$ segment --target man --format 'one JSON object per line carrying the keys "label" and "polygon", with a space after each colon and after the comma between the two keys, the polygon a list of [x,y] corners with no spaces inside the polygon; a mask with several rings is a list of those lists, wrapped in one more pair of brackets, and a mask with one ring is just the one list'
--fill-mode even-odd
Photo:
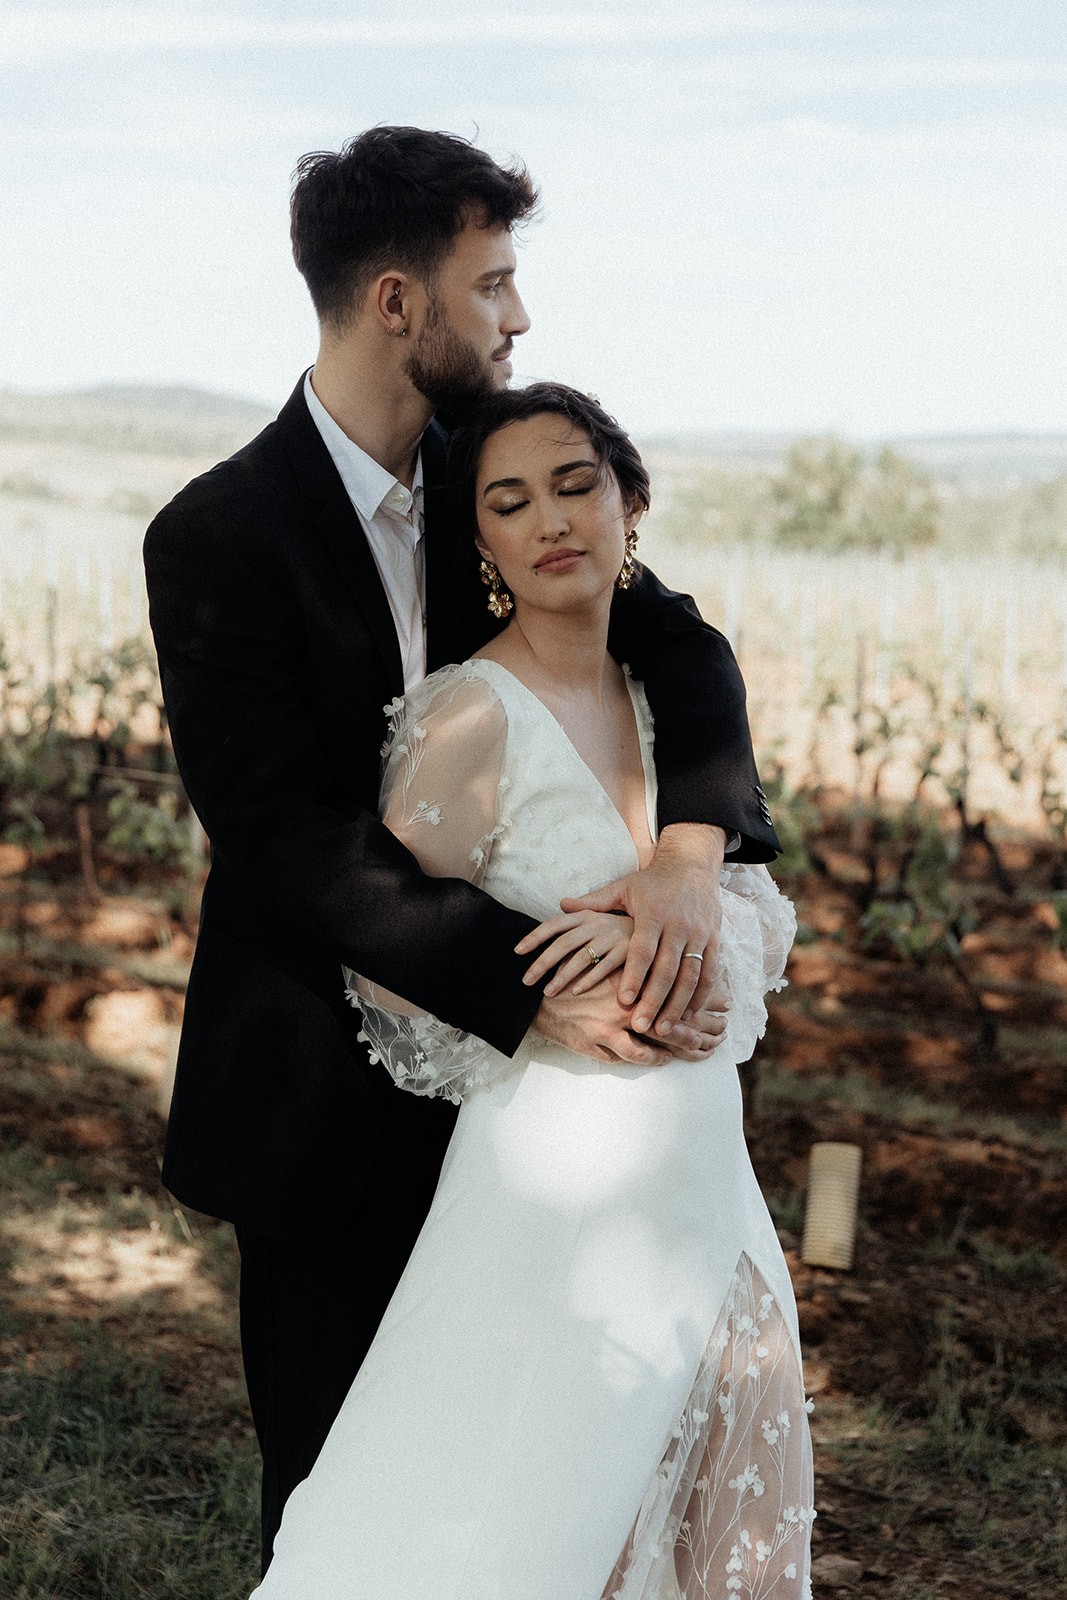
{"label": "man", "polygon": [[644,677],[657,720],[661,839],[652,865],[609,892],[636,917],[635,940],[619,991],[550,998],[521,982],[526,963],[513,949],[533,924],[463,882],[428,879],[375,815],[385,705],[437,665],[469,655],[491,630],[473,556],[440,504],[444,438],[433,412],[456,409],[509,378],[511,342],[529,326],[516,286],[512,228],[533,210],[536,193],[522,168],[504,169],[463,140],[415,129],[377,127],[335,153],[305,157],[292,196],[292,244],[321,321],[320,353],[277,420],[241,452],[191,484],[154,520],[144,544],[153,629],[178,767],[213,846],[167,1139],[164,1180],[182,1201],[235,1222],[242,1259],[242,1337],[251,1403],[264,1458],[264,1561],[287,1494],[308,1471],[379,1322],[430,1201],[452,1121],[451,1107],[398,1093],[357,1042],[358,1019],[344,1003],[342,963],[511,1054],[530,1026],[589,1055],[641,1064],[707,1053],[723,1024],[709,1013],[718,867],[728,829],[749,859],[770,858],[777,846],[754,771],[740,679],[726,642],[648,573],[618,604],[611,647]]}

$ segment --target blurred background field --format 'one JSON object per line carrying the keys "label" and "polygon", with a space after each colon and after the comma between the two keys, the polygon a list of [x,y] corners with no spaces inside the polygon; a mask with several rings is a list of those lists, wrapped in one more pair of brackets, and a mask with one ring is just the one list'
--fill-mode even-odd
{"label": "blurred background field", "polygon": [[[884,792],[907,798],[935,732],[956,739],[968,727],[969,781],[980,805],[1021,822],[1040,821],[1049,786],[1063,786],[1061,731],[1067,695],[1067,434],[882,441],[862,445],[838,439],[716,435],[649,441],[644,449],[653,475],[654,505],[641,534],[644,555],[673,586],[690,591],[733,644],[748,683],[756,745],[795,783],[819,778],[862,788],[857,743],[875,745]],[[146,521],[191,476],[229,452],[270,419],[263,407],[194,390],[104,387],[71,396],[0,395],[0,636],[8,666],[27,686],[70,676],[94,654],[149,637],[139,551]]]}
{"label": "blurred background field", "polygon": [[[1067,1464],[1061,1423],[1067,1398],[1067,1139],[1063,1094],[1067,1048],[1067,436],[876,442],[721,436],[648,442],[655,501],[641,551],[669,583],[690,590],[735,644],[748,685],[757,753],[786,851],[776,871],[801,912],[790,980],[745,1083],[752,1152],[795,1274],[815,1416],[817,1462],[816,1593],[850,1592],[870,1600],[991,1600],[1058,1593],[1067,1577]],[[235,1264],[228,1229],[173,1205],[157,1183],[162,1123],[195,930],[205,846],[173,771],[147,630],[138,548],[148,518],[184,481],[248,438],[268,413],[195,391],[104,389],[79,396],[0,397],[0,1246],[6,1271],[0,1314],[0,1459],[7,1477],[0,1587],[15,1600],[119,1600],[180,1594],[187,1600],[235,1600],[252,1586],[255,1562],[255,1449],[243,1401],[235,1322]],[[808,1146],[821,1138],[859,1143],[864,1159],[858,1256],[851,1274],[806,1267],[798,1260]]]}
{"label": "blurred background field", "polygon": [[[832,438],[708,435],[645,442],[654,488],[654,508],[642,531],[643,550],[674,586],[689,589],[733,643],[749,680],[758,735],[764,742],[811,732],[804,715],[833,686],[844,699],[857,686],[884,702],[902,678],[917,677],[1000,704],[1026,727],[1059,713],[1067,681],[1067,433],[1061,435],[911,440],[858,444]],[[236,448],[271,417],[264,407],[195,390],[104,387],[72,396],[0,394],[0,625],[8,656],[66,670],[80,650],[115,646],[147,631],[138,549],[146,522],[188,478]]]}

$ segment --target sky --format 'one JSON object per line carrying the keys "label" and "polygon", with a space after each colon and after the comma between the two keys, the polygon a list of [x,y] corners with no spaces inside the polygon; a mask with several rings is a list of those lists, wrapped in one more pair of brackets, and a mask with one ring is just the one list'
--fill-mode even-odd
{"label": "sky", "polygon": [[1067,429],[1067,4],[1062,0],[853,0],[849,3],[628,0],[226,0],[35,4],[4,0],[0,14],[0,163],[5,213],[0,235],[0,388],[45,391],[114,383],[191,384],[280,405],[316,352],[315,319],[289,253],[287,207],[291,173],[302,152],[333,147],[374,122],[410,123],[469,136],[502,161],[520,155],[541,187],[544,204],[519,241],[519,282],[534,326],[516,347],[516,378],[555,377],[595,392],[638,435],[732,429],[879,435]]}

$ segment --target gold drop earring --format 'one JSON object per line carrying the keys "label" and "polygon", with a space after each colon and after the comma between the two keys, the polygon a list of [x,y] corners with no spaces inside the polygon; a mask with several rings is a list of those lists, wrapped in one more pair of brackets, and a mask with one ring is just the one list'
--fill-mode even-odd
{"label": "gold drop earring", "polygon": [[490,589],[487,604],[490,612],[496,619],[504,619],[513,609],[513,599],[502,582],[498,567],[490,560],[482,558],[479,570],[482,582]]}
{"label": "gold drop earring", "polygon": [[635,556],[638,540],[637,529],[634,527],[627,530],[625,536],[625,550],[623,563],[616,581],[616,587],[625,590],[632,587],[636,574],[636,563]]}

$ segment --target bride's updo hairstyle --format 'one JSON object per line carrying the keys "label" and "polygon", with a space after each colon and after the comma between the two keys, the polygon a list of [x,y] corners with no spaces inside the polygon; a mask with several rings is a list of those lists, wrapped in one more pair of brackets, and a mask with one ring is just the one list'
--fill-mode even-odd
{"label": "bride's updo hairstyle", "polygon": [[610,471],[616,480],[627,508],[647,511],[650,504],[650,478],[630,437],[593,397],[562,384],[542,381],[519,389],[495,391],[480,401],[451,436],[449,464],[456,513],[473,536],[477,529],[475,498],[477,472],[486,440],[511,424],[544,415],[559,417],[562,421],[584,431],[590,439],[598,464],[598,482]]}

